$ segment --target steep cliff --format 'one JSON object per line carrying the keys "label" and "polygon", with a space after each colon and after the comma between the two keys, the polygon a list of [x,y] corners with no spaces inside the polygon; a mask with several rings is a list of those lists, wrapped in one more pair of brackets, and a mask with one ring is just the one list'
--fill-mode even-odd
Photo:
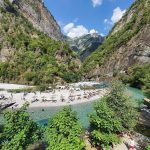
{"label": "steep cliff", "polygon": [[119,72],[125,72],[127,69],[135,64],[145,64],[150,63],[150,1],[148,0],[136,0],[135,2],[129,9],[123,17],[114,27],[101,46],[85,60],[83,66],[83,70],[85,74],[85,76],[89,78],[96,77],[103,78],[112,77],[114,73]]}
{"label": "steep cliff", "polygon": [[[10,3],[8,0],[4,0],[6,1],[1,1],[0,6],[0,65],[0,82],[11,82],[28,84],[44,84],[53,83],[62,80],[67,82],[71,82],[71,81],[75,82],[78,78],[78,73],[80,62],[77,58],[76,54],[72,52],[68,45],[62,41],[57,41],[49,37],[48,34],[45,34],[36,28],[30,20],[29,22],[29,16],[27,17],[18,7],[18,5]],[[47,22],[53,22],[52,18],[48,18]],[[51,32],[55,37],[55,32]],[[40,0],[36,2],[40,4]],[[33,7],[35,5],[29,5]],[[41,3],[42,7],[44,5]],[[24,2],[28,2],[27,0]]]}
{"label": "steep cliff", "polygon": [[45,4],[41,1],[43,0],[10,0],[13,4],[17,5],[20,13],[26,18],[27,18],[27,20],[31,22],[34,27],[39,30],[46,34],[50,37],[56,40],[61,40],[63,39],[63,35],[62,34],[59,26],[56,21],[52,15],[44,5]]}
{"label": "steep cliff", "polygon": [[68,39],[68,42],[72,50],[74,50],[80,57],[80,58],[82,61],[93,52],[97,49],[99,45],[101,45],[104,39],[104,37],[103,37],[97,33],[91,33],[93,34],[88,34],[78,38],[72,39]]}

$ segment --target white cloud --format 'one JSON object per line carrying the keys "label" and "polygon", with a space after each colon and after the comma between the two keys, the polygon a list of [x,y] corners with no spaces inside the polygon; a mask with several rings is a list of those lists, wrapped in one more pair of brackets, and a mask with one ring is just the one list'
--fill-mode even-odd
{"label": "white cloud", "polygon": [[112,25],[120,20],[126,11],[127,10],[121,10],[120,7],[116,7],[113,11],[112,17],[109,19],[104,19],[104,22],[106,25],[104,29],[105,30],[109,30],[112,26]]}
{"label": "white cloud", "polygon": [[104,19],[104,23],[107,23],[108,19]]}
{"label": "white cloud", "polygon": [[94,7],[98,6],[102,4],[102,0],[92,0],[93,7]]}
{"label": "white cloud", "polygon": [[111,21],[108,19],[104,19],[104,23],[110,25],[114,24],[111,22],[113,21]]}
{"label": "white cloud", "polygon": [[90,34],[97,33],[99,32],[94,29],[92,29],[89,31]]}
{"label": "white cloud", "polygon": [[99,34],[103,37],[105,36],[103,33]]}
{"label": "white cloud", "polygon": [[111,18],[112,23],[115,23],[119,21],[122,17],[126,11],[127,10],[121,10],[120,7],[118,7],[113,10],[113,14]]}
{"label": "white cloud", "polygon": [[83,36],[83,35],[88,34],[88,30],[82,25],[79,25],[75,27],[70,30],[67,35],[72,38]]}
{"label": "white cloud", "polygon": [[64,33],[69,33],[74,27],[75,26],[74,23],[70,23],[66,25],[63,29]]}
{"label": "white cloud", "polygon": [[89,30],[85,27],[82,25],[75,25],[74,23],[70,23],[68,24],[65,26],[64,26],[63,30],[65,34],[71,38],[81,37],[82,36],[88,34],[97,33],[99,32],[94,29]]}

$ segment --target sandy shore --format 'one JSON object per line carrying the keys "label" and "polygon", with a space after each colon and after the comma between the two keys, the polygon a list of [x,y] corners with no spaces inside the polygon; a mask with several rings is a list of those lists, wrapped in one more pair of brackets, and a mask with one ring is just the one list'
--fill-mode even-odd
{"label": "sandy shore", "polygon": [[10,90],[13,89],[20,89],[29,88],[33,86],[22,85],[14,84],[0,83],[0,89]]}
{"label": "sandy shore", "polygon": [[[91,90],[85,91],[85,92],[81,90],[79,91],[75,91],[72,93],[71,94],[69,90],[55,90],[55,93],[51,92],[47,93],[43,93],[37,92],[33,93],[29,93],[25,96],[24,97],[24,93],[20,93],[12,94],[6,91],[2,91],[1,90],[0,95],[3,95],[8,99],[2,102],[5,103],[3,102],[7,103],[16,102],[15,105],[17,107],[21,107],[25,102],[29,102],[30,104],[29,108],[30,107],[49,107],[58,106],[73,105],[75,104],[88,102],[100,99],[106,92],[106,90],[99,90],[101,91],[95,90]],[[90,94],[92,94],[92,96],[88,98],[89,93]]]}
{"label": "sandy shore", "polygon": [[0,87],[2,87],[2,89],[7,89],[3,91],[0,91],[0,97],[4,96],[5,98],[5,100],[0,100],[0,103],[6,104],[10,103],[15,102],[14,106],[11,106],[15,108],[20,108],[25,102],[29,102],[30,105],[29,106],[30,108],[35,107],[49,107],[64,106],[71,105],[88,102],[97,100],[104,96],[107,92],[107,90],[106,89],[96,90],[86,90],[86,91],[77,89],[79,90],[60,89],[56,89],[51,92],[38,92],[40,91],[29,93],[11,93],[6,90],[9,89],[14,89],[28,87],[23,85],[7,84],[0,84]]}

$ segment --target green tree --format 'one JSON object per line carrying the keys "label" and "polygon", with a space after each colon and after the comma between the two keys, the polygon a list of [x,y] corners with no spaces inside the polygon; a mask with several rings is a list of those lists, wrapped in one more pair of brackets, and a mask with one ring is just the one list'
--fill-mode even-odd
{"label": "green tree", "polygon": [[123,84],[120,82],[115,82],[111,84],[113,85],[112,86],[110,92],[106,97],[106,100],[108,107],[112,109],[115,113],[116,117],[118,117],[118,121],[119,119],[124,129],[124,131],[128,131],[133,130],[133,129],[137,123],[138,119],[138,115],[137,108],[136,109],[133,105],[133,101],[135,101],[130,97],[127,96],[125,92],[125,88]]}
{"label": "green tree", "polygon": [[122,76],[121,79],[122,79],[124,83],[129,83],[130,85],[130,86],[134,87],[141,88],[145,86],[146,88],[150,88],[150,64],[146,64],[144,65],[135,65],[131,67],[127,70],[127,74],[126,76]]}
{"label": "green tree", "polygon": [[[3,20],[0,25],[0,32],[4,42],[0,44],[0,49],[6,46],[3,44],[6,43],[10,48],[14,49],[15,53],[12,53],[13,55],[10,60],[0,63],[0,81],[4,82],[8,82],[12,81],[13,82],[26,84],[27,83],[33,85],[48,84],[56,82],[54,77],[58,78],[62,78],[64,80],[68,82],[73,82],[79,79],[78,75],[79,69],[79,63],[77,63],[77,57],[74,52],[70,49],[68,44],[63,41],[57,41],[52,39],[43,33],[35,29],[29,21],[20,14],[18,8],[13,5],[8,1],[8,3],[5,2],[6,6],[5,8],[0,8],[0,12],[3,16]],[[72,77],[67,77],[66,73],[68,73]],[[7,7],[8,8],[14,11],[7,11]],[[7,33],[10,29],[11,34]]]}
{"label": "green tree", "polygon": [[4,116],[5,122],[2,138],[3,138],[2,146],[2,150],[22,150],[26,148],[29,144],[32,144],[37,141],[42,139],[42,134],[41,130],[35,122],[34,123],[30,116],[26,111],[28,104],[25,104],[23,107],[17,110],[9,111],[5,112]]}
{"label": "green tree", "polygon": [[150,150],[150,145],[148,145],[146,150]]}
{"label": "green tree", "polygon": [[74,150],[83,150],[84,148],[84,144],[82,140],[82,131],[81,127],[78,122],[78,119],[76,113],[72,111],[70,107],[66,107],[52,118],[49,121],[49,125],[48,123],[46,134],[46,138],[48,145],[47,150]]}
{"label": "green tree", "polygon": [[119,142],[119,138],[118,138],[117,134],[122,132],[125,131],[132,131],[136,124],[138,119],[138,114],[137,110],[133,106],[131,102],[130,103],[130,99],[125,93],[125,89],[123,85],[119,82],[114,82],[116,83],[112,83],[112,86],[109,93],[98,102],[94,104],[95,113],[91,115],[90,114],[89,121],[90,119],[91,137],[92,141],[94,145],[99,145],[102,147],[109,147],[110,144]]}
{"label": "green tree", "polygon": [[99,101],[100,102],[95,103],[94,107],[95,113],[89,116],[91,132],[91,137],[92,141],[95,146],[107,147],[111,144],[113,143],[117,143],[119,142],[119,138],[117,137],[116,133],[118,133],[122,131],[122,126],[118,119],[115,115],[114,111],[110,109],[107,105],[105,97]]}

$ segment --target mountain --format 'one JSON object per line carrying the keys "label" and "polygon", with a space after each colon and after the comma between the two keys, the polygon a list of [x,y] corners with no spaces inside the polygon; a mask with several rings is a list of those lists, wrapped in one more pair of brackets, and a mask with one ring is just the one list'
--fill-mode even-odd
{"label": "mountain", "polygon": [[108,78],[113,76],[114,74],[122,72],[127,72],[128,68],[133,66],[136,64],[140,64],[142,65],[150,63],[150,1],[148,0],[136,0],[134,3],[127,11],[120,21],[116,23],[112,30],[106,38],[101,46],[99,46],[97,50],[90,55],[90,56],[86,58],[83,64],[82,69],[86,78]]}
{"label": "mountain", "polygon": [[12,3],[17,5],[18,7],[19,12],[26,18],[30,21],[35,28],[41,31],[46,34],[52,38],[56,40],[62,40],[63,38],[63,34],[62,36],[61,30],[58,24],[52,15],[44,5],[44,3],[40,0],[9,0],[13,2]]}
{"label": "mountain", "polygon": [[82,61],[94,51],[98,48],[99,45],[101,45],[104,39],[104,38],[97,33],[90,33],[92,34],[87,34],[80,37],[76,38],[73,39],[69,38],[67,40],[72,50],[76,52],[80,57],[80,58]]}
{"label": "mountain", "polygon": [[[27,84],[44,84],[53,83],[59,81],[64,81],[68,82],[75,81],[79,77],[78,73],[80,62],[76,55],[63,40],[61,42],[62,35],[60,29],[55,20],[52,16],[47,10],[41,0],[21,0],[17,1],[1,0],[0,3],[0,51],[0,82],[9,82]],[[40,16],[38,23],[36,19]]]}

